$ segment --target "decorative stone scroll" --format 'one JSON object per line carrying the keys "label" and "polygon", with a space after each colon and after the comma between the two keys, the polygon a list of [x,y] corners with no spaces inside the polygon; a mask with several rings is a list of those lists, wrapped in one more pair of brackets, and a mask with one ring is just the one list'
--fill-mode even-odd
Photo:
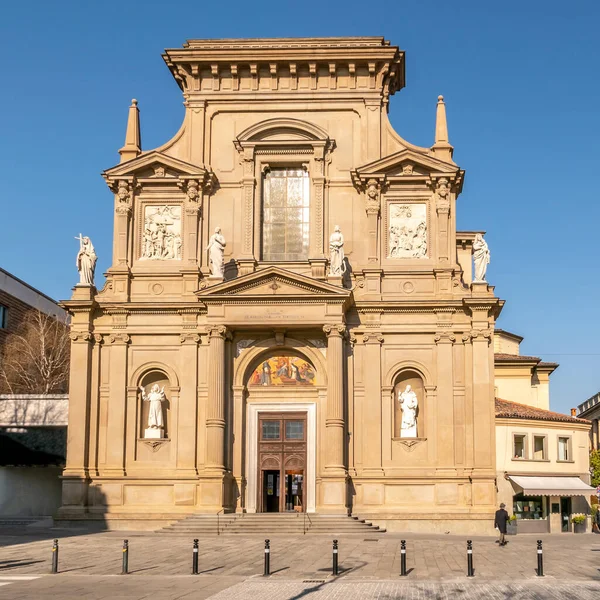
{"label": "decorative stone scroll", "polygon": [[173,205],[156,206],[147,204],[144,211],[144,230],[142,238],[141,260],[180,260],[182,255],[181,222],[181,206]]}
{"label": "decorative stone scroll", "polygon": [[420,259],[427,258],[427,209],[424,203],[389,203],[388,258],[393,259],[416,258]]}

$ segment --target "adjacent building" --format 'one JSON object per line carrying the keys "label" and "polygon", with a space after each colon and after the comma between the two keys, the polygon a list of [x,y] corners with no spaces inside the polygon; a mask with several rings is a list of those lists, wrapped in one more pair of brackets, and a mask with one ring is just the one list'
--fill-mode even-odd
{"label": "adjacent building", "polygon": [[590,432],[590,449],[596,451],[600,449],[599,442],[600,403],[600,393],[597,393],[583,403],[578,406],[578,417],[590,420],[592,424]]}
{"label": "adjacent building", "polygon": [[518,349],[523,337],[497,329],[495,333],[496,437],[496,457],[498,501],[506,504],[508,511],[516,516],[518,533],[568,532],[573,530],[571,519],[573,514],[590,514],[589,500],[595,489],[590,486],[588,440],[591,424],[585,419],[549,411],[549,376],[559,365],[543,362],[540,358],[521,355]]}

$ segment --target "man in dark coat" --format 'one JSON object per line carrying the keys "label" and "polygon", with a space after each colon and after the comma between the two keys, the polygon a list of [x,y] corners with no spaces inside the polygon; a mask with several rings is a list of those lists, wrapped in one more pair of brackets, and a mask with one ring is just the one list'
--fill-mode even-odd
{"label": "man in dark coat", "polygon": [[501,502],[499,510],[496,511],[495,516],[495,526],[499,532],[499,546],[506,546],[505,536],[507,532],[507,523],[509,519],[508,513],[505,509],[505,504]]}

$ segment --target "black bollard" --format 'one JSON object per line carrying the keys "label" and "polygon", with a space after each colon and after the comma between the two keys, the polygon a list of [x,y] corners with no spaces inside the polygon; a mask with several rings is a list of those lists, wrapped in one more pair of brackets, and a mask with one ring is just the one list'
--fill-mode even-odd
{"label": "black bollard", "polygon": [[472,542],[471,540],[467,540],[467,576],[469,577],[473,577],[474,575],[473,562],[473,557]]}
{"label": "black bollard", "polygon": [[544,576],[543,567],[543,559],[542,540],[538,540],[537,543],[537,574],[540,578]]}
{"label": "black bollard", "polygon": [[332,574],[335,576],[339,575],[338,574],[338,540],[333,540],[333,558],[332,556],[333,561]]}
{"label": "black bollard", "polygon": [[265,542],[264,555],[264,576],[269,576],[270,574],[270,540],[266,538]]}
{"label": "black bollard", "polygon": [[128,541],[129,540],[125,539],[123,544],[122,553],[122,575],[128,574],[128,551],[129,553]]}
{"label": "black bollard", "polygon": [[198,539],[194,539],[193,544],[193,553],[192,570],[192,574],[197,575],[198,573],[198,544],[199,540]]}
{"label": "black bollard", "polygon": [[58,554],[59,552],[58,539],[54,539],[53,543],[52,552],[52,568],[51,573],[54,574],[58,573]]}
{"label": "black bollard", "polygon": [[406,564],[406,542],[405,540],[401,540],[401,571],[400,575],[402,576],[406,576],[407,575]]}

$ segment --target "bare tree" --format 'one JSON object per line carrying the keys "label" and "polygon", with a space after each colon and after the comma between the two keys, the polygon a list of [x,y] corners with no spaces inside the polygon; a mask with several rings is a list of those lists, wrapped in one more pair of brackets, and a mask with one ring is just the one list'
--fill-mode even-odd
{"label": "bare tree", "polygon": [[0,384],[8,393],[65,393],[68,389],[70,349],[69,327],[66,321],[35,310],[28,314],[21,326],[21,333],[13,333],[8,336],[2,355],[0,369]]}

